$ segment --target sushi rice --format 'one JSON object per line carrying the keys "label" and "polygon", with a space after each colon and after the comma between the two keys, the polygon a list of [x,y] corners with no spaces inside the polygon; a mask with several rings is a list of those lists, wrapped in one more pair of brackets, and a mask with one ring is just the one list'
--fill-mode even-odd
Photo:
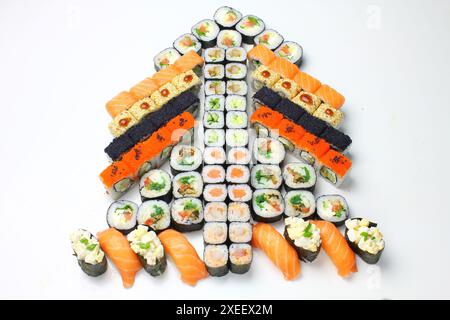
{"label": "sushi rice", "polygon": [[228,95],[226,98],[225,103],[225,107],[226,111],[230,112],[231,111],[240,111],[245,112],[247,108],[247,102],[246,97],[237,95]]}
{"label": "sushi rice", "polygon": [[226,174],[224,167],[219,165],[208,165],[203,167],[202,173],[202,177],[205,184],[216,184],[223,183],[225,182]]}
{"label": "sushi rice", "polygon": [[212,96],[207,96],[205,99],[205,111],[225,111],[225,97],[221,95],[210,95]]}
{"label": "sushi rice", "polygon": [[207,203],[204,209],[204,216],[205,222],[227,222],[228,210],[227,204],[223,202],[209,202],[211,203]]}
{"label": "sushi rice", "polygon": [[220,147],[206,147],[204,151],[204,163],[207,165],[221,165],[225,164],[226,160],[226,154],[224,148]]}
{"label": "sushi rice", "polygon": [[138,210],[137,219],[137,225],[146,225],[150,227],[157,232],[160,232],[169,228],[171,220],[170,219],[170,209],[169,205],[165,202],[160,200],[151,200],[141,204]]}
{"label": "sushi rice", "polygon": [[204,142],[205,146],[210,147],[223,147],[225,144],[225,131],[222,129],[206,129],[204,133]]}

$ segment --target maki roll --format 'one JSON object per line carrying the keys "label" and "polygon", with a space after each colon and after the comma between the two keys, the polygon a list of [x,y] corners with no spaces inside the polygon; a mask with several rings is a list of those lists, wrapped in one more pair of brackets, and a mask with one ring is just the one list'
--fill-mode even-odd
{"label": "maki roll", "polygon": [[320,251],[321,247],[321,243],[320,230],[317,226],[310,222],[304,221],[303,219],[296,217],[290,217],[285,220],[285,226],[284,237],[288,242],[296,251],[301,261],[308,262],[313,262],[317,257]]}
{"label": "maki roll", "polygon": [[252,168],[251,175],[251,184],[254,189],[280,189],[283,180],[281,170],[279,166],[275,165],[256,165]]}
{"label": "maki roll", "polygon": [[208,245],[208,244],[213,245],[218,245],[225,244],[228,238],[228,227],[226,223],[222,222],[208,222],[210,223],[205,223],[203,230],[203,239],[205,244]]}
{"label": "maki roll", "polygon": [[307,190],[312,192],[314,191],[317,179],[316,173],[315,169],[311,165],[302,163],[290,163],[285,166],[283,171],[284,186],[287,192],[294,190]]}
{"label": "maki roll", "polygon": [[268,189],[262,189],[260,190],[256,190],[253,194],[252,207],[252,211],[253,219],[258,222],[271,223],[277,222],[282,219],[282,215],[284,211],[284,204],[283,199],[281,194],[278,190]]}
{"label": "maki roll", "polygon": [[349,218],[349,208],[345,198],[339,195],[325,195],[317,198],[317,213],[320,219],[330,222],[338,226],[343,225],[345,221]]}
{"label": "maki roll", "polygon": [[242,37],[240,33],[236,31],[232,30],[223,30],[219,32],[217,39],[217,46],[221,48],[226,49],[234,47],[240,47],[242,43]]}
{"label": "maki roll", "polygon": [[207,49],[205,48],[210,48],[215,46],[217,37],[220,30],[218,25],[214,21],[209,19],[206,19],[201,21],[192,27],[191,31],[197,39],[201,42],[202,48]]}
{"label": "maki roll", "polygon": [[232,222],[229,226],[229,240],[233,243],[243,243],[250,244],[250,243],[252,239],[252,225],[248,222]]}
{"label": "maki roll", "polygon": [[170,65],[175,64],[173,63],[181,57],[181,56],[178,51],[173,48],[167,48],[162,51],[155,56],[153,60],[154,62],[154,66],[156,71],[159,71],[166,68]]}
{"label": "maki roll", "polygon": [[246,147],[248,144],[249,138],[248,131],[243,129],[228,129],[230,130],[226,130],[226,143],[227,147],[231,148],[240,147]]}
{"label": "maki roll", "polygon": [[133,202],[125,200],[119,200],[111,204],[107,211],[107,223],[110,228],[113,228],[121,232],[122,234],[126,235],[130,232],[136,227],[137,223],[137,219],[138,205]]}
{"label": "maki roll", "polygon": [[245,203],[237,202],[233,202],[228,205],[228,220],[230,223],[233,222],[250,222],[251,215],[249,205]]}
{"label": "maki roll", "polygon": [[[315,167],[315,168],[319,168],[320,164],[327,161],[326,155],[330,150],[330,145],[324,140],[320,138],[313,134],[306,132],[301,139],[297,141],[296,147],[293,154],[297,154],[301,160]],[[319,160],[323,158],[323,160]]]}
{"label": "maki roll", "polygon": [[[196,95],[197,95],[200,89],[201,85],[201,81],[195,73],[191,70],[180,74],[173,79],[172,82],[180,93],[186,92],[190,90]],[[185,107],[183,103],[178,99],[173,100],[174,109],[179,109],[180,113],[186,110],[190,109],[191,106]],[[194,113],[193,110],[188,112]]]}
{"label": "maki roll", "polygon": [[225,130],[221,129],[208,129],[204,131],[204,143],[206,147],[223,147],[225,144]]}
{"label": "maki roll", "polygon": [[173,47],[182,55],[184,55],[190,51],[193,51],[198,54],[200,53],[202,46],[199,40],[193,35],[188,33],[183,35],[176,39],[174,43],[173,42]]}
{"label": "maki roll", "polygon": [[111,133],[114,137],[118,137],[124,134],[132,127],[138,123],[137,119],[127,110],[125,110],[120,113],[114,118],[112,120],[108,126],[109,129]]}
{"label": "maki roll", "polygon": [[225,75],[228,80],[243,80],[246,78],[247,74],[247,68],[245,64],[239,63],[233,63],[235,62],[226,64],[225,69]]}
{"label": "maki roll", "polygon": [[225,184],[210,184],[205,187],[205,188],[203,192],[203,197],[206,202],[225,202],[227,198],[227,188]]}
{"label": "maki roll", "polygon": [[345,156],[334,150],[330,150],[318,159],[322,165],[319,172],[322,177],[332,184],[336,186],[340,186],[345,179],[349,172],[351,168],[352,164],[351,160]]}
{"label": "maki roll", "polygon": [[207,96],[205,99],[205,111],[222,111],[222,113],[225,109],[225,97],[221,95],[210,95],[212,96]]}
{"label": "maki roll", "polygon": [[245,49],[241,47],[234,47],[226,49],[226,55],[225,57],[227,62],[237,62],[245,64],[247,59],[247,53]]}
{"label": "maki roll", "polygon": [[221,29],[229,29],[234,27],[242,17],[242,14],[237,10],[233,8],[226,6],[222,6],[224,7],[221,7],[215,12],[214,17],[215,22],[218,24]]}
{"label": "maki roll", "polygon": [[224,63],[225,59],[225,51],[223,48],[213,47],[214,48],[209,48],[205,50],[204,55],[205,62],[208,64],[217,63]]}
{"label": "maki roll", "polygon": [[171,177],[166,171],[162,170],[151,170],[143,176],[140,180],[140,186],[139,184],[141,199],[144,202],[150,200],[162,200],[169,204],[172,200]]}
{"label": "maki roll", "polygon": [[252,199],[252,191],[250,187],[246,184],[239,184],[237,185],[229,185],[228,188],[228,196],[231,202],[240,202],[249,203]]}
{"label": "maki roll", "polygon": [[248,116],[246,112],[242,111],[229,111],[228,113],[227,111],[226,119],[225,123],[227,128],[232,129],[244,129],[248,127]]}
{"label": "maki roll", "polygon": [[103,184],[105,188],[107,193],[114,199],[118,199],[128,191],[134,183],[135,179],[134,175],[132,171],[125,163],[121,162],[114,162],[105,169],[100,173],[99,177]]}
{"label": "maki roll", "polygon": [[356,219],[350,219],[345,222],[345,237],[352,250],[364,261],[369,264],[376,264],[379,260],[384,249],[385,245],[383,234],[380,231],[376,224],[366,219],[354,218]]}
{"label": "maki roll", "polygon": [[233,165],[233,164],[240,165],[249,165],[251,161],[251,155],[250,151],[246,148],[242,147],[239,147],[235,148],[231,148],[228,152],[227,159],[227,163]]}
{"label": "maki roll", "polygon": [[204,250],[204,260],[208,273],[213,277],[222,277],[229,273],[228,264],[228,249],[226,245],[207,245]]}
{"label": "maki roll", "polygon": [[[253,71],[252,76],[253,81],[252,84],[253,88],[257,91],[263,88],[264,87],[271,88],[280,80],[281,76],[277,73],[269,69],[267,66],[262,65],[257,68],[257,69]],[[275,105],[268,105],[270,107]],[[280,99],[281,101],[281,96]]]}
{"label": "maki roll", "polygon": [[203,190],[203,181],[201,175],[197,172],[183,172],[174,177],[173,182],[173,194],[176,199],[188,197],[193,198],[197,198],[201,197]]}
{"label": "maki roll", "polygon": [[200,172],[202,164],[202,152],[197,148],[193,146],[178,145],[174,147],[171,153],[170,160],[170,164],[171,170],[174,175],[184,172],[195,171]]}
{"label": "maki roll", "polygon": [[204,75],[206,80],[223,80],[225,76],[225,68],[223,65],[219,64],[205,64],[204,69]]}
{"label": "maki roll", "polygon": [[293,100],[291,101],[300,106],[306,111],[311,114],[315,114],[314,113],[318,108],[322,102],[321,101],[318,97],[313,94],[303,91],[302,90],[299,94],[292,99]]}
{"label": "maki roll", "polygon": [[226,176],[226,180],[228,183],[237,184],[244,184],[249,182],[250,178],[250,171],[248,167],[243,165],[231,165],[227,167]]}
{"label": "maki roll", "polygon": [[205,222],[227,222],[227,213],[228,209],[226,204],[222,202],[213,202],[206,204],[206,205],[204,209],[204,216]]}
{"label": "maki roll", "polygon": [[276,106],[280,103],[282,99],[281,96],[272,90],[266,87],[262,87],[261,89],[254,94],[253,99],[255,107],[256,108],[258,108],[262,106],[266,106],[270,108],[274,108]]}
{"label": "maki roll", "polygon": [[294,98],[300,91],[300,89],[296,83],[292,80],[284,78],[285,79],[280,79],[279,81],[274,84],[272,89],[283,97],[283,98],[290,99]]}
{"label": "maki roll", "polygon": [[253,155],[255,159],[258,163],[264,164],[268,164],[279,165],[284,161],[285,157],[285,150],[283,144],[277,140],[270,138],[257,138],[254,143],[253,148]]}
{"label": "maki roll", "polygon": [[251,245],[247,244],[231,244],[229,248],[230,271],[235,274],[243,274],[247,273],[250,269],[252,261],[253,253]]}
{"label": "maki roll", "polygon": [[247,102],[246,97],[237,95],[229,95],[226,97],[225,104],[225,108],[227,112],[236,111],[240,111],[245,112],[247,109]]}
{"label": "maki roll", "polygon": [[209,80],[205,82],[205,88],[204,86],[205,94],[206,96],[217,95],[225,95],[226,91],[226,84],[224,81],[218,80]]}
{"label": "maki roll", "polygon": [[275,49],[275,54],[278,56],[286,59],[292,63],[298,66],[300,66],[302,61],[303,53],[303,48],[298,44],[294,42],[289,41],[285,41],[276,51]]}
{"label": "maki roll", "polygon": [[226,175],[224,167],[219,165],[207,165],[203,167],[202,173],[202,177],[205,184],[215,184],[224,183],[225,181]]}
{"label": "maki roll", "polygon": [[260,44],[266,46],[268,49],[273,50],[277,49],[282,43],[283,43],[284,39],[282,35],[276,31],[272,29],[268,29],[266,30],[260,34],[254,39],[255,45],[259,45]]}
{"label": "maki roll", "polygon": [[182,198],[174,201],[171,208],[171,212],[172,224],[174,229],[180,232],[191,232],[196,231],[202,229],[204,220],[202,203],[199,199],[193,198]]}
{"label": "maki roll", "polygon": [[155,232],[147,226],[143,225],[140,225],[126,237],[129,242],[131,249],[136,253],[146,272],[148,272],[151,276],[156,277],[162,275],[165,271],[167,266],[167,262],[163,246]]}
{"label": "maki roll", "polygon": [[225,125],[225,121],[224,112],[218,111],[205,111],[203,120],[203,124],[204,128],[211,129],[223,129]]}
{"label": "maki roll", "polygon": [[240,80],[229,80],[231,81],[227,81],[226,88],[226,94],[229,95],[235,95],[246,96],[248,91],[247,85],[246,81]]}
{"label": "maki roll", "polygon": [[318,137],[323,133],[328,126],[325,121],[324,121],[313,116],[307,113],[305,113],[297,122],[299,125],[303,127],[306,131],[315,136]]}
{"label": "maki roll", "polygon": [[342,123],[344,119],[344,114],[341,110],[333,108],[333,107],[328,104],[324,103],[322,103],[316,111],[315,111],[313,115],[318,118],[326,122],[330,125],[337,129],[338,128],[339,128]]}
{"label": "maki roll", "polygon": [[[120,159],[124,153],[133,148],[135,144],[134,140],[129,137],[128,134],[124,134],[114,139],[104,150],[104,151],[109,157],[112,161],[116,161]],[[135,142],[140,142],[140,136],[138,141]],[[138,126],[133,127],[134,128]],[[132,129],[131,127],[130,130]]]}
{"label": "maki roll", "polygon": [[225,151],[223,148],[219,147],[206,147],[204,151],[204,163],[207,165],[221,165],[225,164],[226,160],[226,156]]}
{"label": "maki roll", "polygon": [[352,140],[349,136],[338,130],[332,127],[329,127],[322,133],[321,138],[328,142],[333,148],[340,152],[344,152],[348,150],[352,142]]}
{"label": "maki roll", "polygon": [[263,32],[265,28],[265,23],[261,19],[256,16],[252,15],[247,15],[240,20],[236,27],[236,28],[242,35],[243,43],[251,45],[255,43],[254,39],[256,36]]}
{"label": "maki roll", "polygon": [[107,260],[105,254],[101,248],[97,239],[89,232],[83,229],[79,229],[70,235],[71,244],[74,254],[78,261],[78,263],[83,272],[92,277],[96,277],[101,275],[106,272],[107,268]]}
{"label": "maki roll", "polygon": [[285,117],[288,119],[292,120],[291,123],[293,122],[295,123],[307,112],[301,108],[300,108],[294,103],[288,99],[283,99],[276,107],[275,109]]}
{"label": "maki roll", "polygon": [[299,217],[306,220],[312,219],[316,210],[316,204],[314,195],[310,191],[302,190],[296,190],[288,192],[285,196],[285,217]]}
{"label": "maki roll", "polygon": [[170,207],[166,202],[158,200],[153,200],[142,203],[138,210],[137,219],[137,225],[145,225],[150,227],[158,233],[163,231],[169,228],[171,220],[170,217]]}

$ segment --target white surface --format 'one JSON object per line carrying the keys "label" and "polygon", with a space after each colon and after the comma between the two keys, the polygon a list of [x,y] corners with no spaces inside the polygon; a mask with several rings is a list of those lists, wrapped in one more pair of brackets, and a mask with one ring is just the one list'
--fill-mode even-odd
{"label": "white surface", "polygon": [[[251,272],[244,276],[230,275],[222,279],[208,279],[191,288],[180,281],[178,272],[172,263],[161,279],[154,279],[141,271],[134,286],[131,290],[123,290],[119,274],[111,264],[106,275],[98,279],[90,279],[82,273],[71,254],[68,236],[74,228],[83,227],[94,232],[106,228],[105,216],[109,201],[96,175],[108,164],[102,150],[111,139],[107,129],[109,119],[103,104],[115,94],[153,73],[152,57],[202,18],[211,17],[221,1],[204,1],[202,5],[178,1],[158,5],[152,1],[117,2],[107,1],[10,1],[0,2],[0,80],[2,120],[0,145],[3,182],[0,189],[2,227],[0,234],[0,298],[140,298],[153,299],[242,298],[261,299],[296,298],[450,298],[448,265],[450,261],[448,233],[450,213],[446,202],[450,175],[447,167],[450,109],[448,104],[450,40],[450,1],[276,1],[232,1],[226,2],[244,12],[256,14],[290,40],[299,42],[305,49],[304,70],[342,91],[347,99],[345,129],[353,138],[352,155],[354,163],[350,184],[343,190],[335,190],[320,180],[319,193],[338,192],[347,197],[353,216],[365,216],[379,222],[388,244],[379,265],[370,267],[358,259],[359,272],[348,280],[340,279],[325,252],[311,265],[302,264],[302,276],[294,282],[285,282],[281,274],[261,252],[257,252]],[[198,234],[190,237],[199,250],[202,246]]]}

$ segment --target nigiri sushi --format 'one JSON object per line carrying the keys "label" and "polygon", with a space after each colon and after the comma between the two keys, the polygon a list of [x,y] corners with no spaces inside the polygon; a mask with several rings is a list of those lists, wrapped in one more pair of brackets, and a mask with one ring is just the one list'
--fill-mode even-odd
{"label": "nigiri sushi", "polygon": [[252,70],[257,68],[261,65],[268,66],[271,62],[275,60],[276,56],[272,51],[265,46],[261,44],[258,44],[248,52],[247,56],[251,66],[252,66]]}
{"label": "nigiri sushi", "polygon": [[296,252],[276,229],[269,224],[261,223],[257,223],[253,229],[253,234],[252,245],[263,250],[273,262],[282,272],[286,280],[293,280],[300,275],[300,261]]}
{"label": "nigiri sushi", "polygon": [[138,83],[130,89],[130,93],[139,98],[140,99],[147,98],[145,97],[150,97],[152,93],[158,90],[159,86],[157,82],[154,79],[150,78],[146,78]]}
{"label": "nigiri sushi", "polygon": [[315,93],[315,95],[319,97],[322,101],[330,105],[334,108],[336,109],[340,109],[343,105],[345,101],[345,99],[343,95],[342,95],[334,89],[327,85],[322,85]]}
{"label": "nigiri sushi", "polygon": [[114,118],[122,112],[126,110],[139,100],[139,98],[135,96],[135,95],[131,93],[126,91],[122,91],[117,95],[109,101],[106,104],[106,108],[111,117]]}
{"label": "nigiri sushi", "polygon": [[300,71],[300,69],[295,65],[289,61],[285,59],[280,57],[276,57],[268,66],[270,70],[279,74],[283,77],[288,79],[293,80],[295,77]]}
{"label": "nigiri sushi", "polygon": [[320,233],[322,242],[322,247],[333,262],[338,270],[338,274],[343,277],[349,276],[352,272],[357,272],[357,268],[355,256],[354,252],[351,249],[344,237],[333,223],[325,221],[313,221],[311,222],[320,229]]}
{"label": "nigiri sushi", "polygon": [[152,76],[153,81],[160,87],[170,82],[178,75],[182,73],[181,70],[178,69],[175,64],[168,66],[168,67],[157,72]]}
{"label": "nigiri sushi", "polygon": [[129,288],[133,286],[136,273],[142,269],[142,265],[137,255],[132,250],[126,237],[116,229],[110,228],[97,234],[98,240],[102,249],[113,262],[118,269],[121,275],[124,287]]}
{"label": "nigiri sushi", "polygon": [[316,92],[320,87],[321,86],[321,82],[308,74],[300,71],[294,76],[294,80],[302,89],[303,90],[307,92],[312,93]]}
{"label": "nigiri sushi", "polygon": [[199,280],[206,278],[208,274],[205,264],[199,257],[194,247],[189,242],[184,235],[174,230],[169,229],[161,233],[159,237],[163,245],[165,250],[175,263],[181,274],[181,280],[191,286],[195,286]]}

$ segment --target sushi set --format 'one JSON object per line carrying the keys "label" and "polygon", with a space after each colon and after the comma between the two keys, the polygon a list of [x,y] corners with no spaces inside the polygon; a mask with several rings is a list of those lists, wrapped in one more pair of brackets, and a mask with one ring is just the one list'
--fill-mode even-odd
{"label": "sushi set", "polygon": [[[223,277],[230,273],[243,275],[256,268],[253,249],[262,250],[281,272],[286,280],[295,280],[300,274],[301,262],[312,263],[323,249],[335,266],[339,275],[345,277],[357,271],[356,255],[369,264],[378,263],[385,246],[384,238],[377,224],[365,218],[352,218],[347,200],[339,194],[315,196],[316,186],[323,179],[338,188],[349,174],[352,164],[349,154],[352,139],[340,129],[344,116],[342,109],[345,99],[339,92],[300,70],[304,49],[295,42],[285,40],[281,33],[273,29],[267,29],[264,20],[254,15],[244,15],[236,9],[225,6],[216,11],[213,18],[200,21],[173,42],[173,46],[163,50],[153,58],[155,74],[117,95],[106,104],[106,109],[112,119],[108,127],[113,139],[104,150],[111,163],[98,175],[112,201],[106,213],[107,229],[94,235],[85,229],[78,229],[70,235],[72,249],[80,267],[88,276],[97,277],[107,272],[108,258],[120,272],[124,288],[132,288],[136,273],[143,269],[154,278],[165,273],[168,263],[175,263],[183,282],[193,286],[208,276]],[[187,238],[187,233],[201,232],[204,246],[201,256]],[[139,190],[141,205],[123,198],[134,186]],[[283,221],[283,232],[279,232],[272,224]],[[202,141],[196,141],[194,132],[202,129]],[[288,155],[297,161],[288,161]]]}

